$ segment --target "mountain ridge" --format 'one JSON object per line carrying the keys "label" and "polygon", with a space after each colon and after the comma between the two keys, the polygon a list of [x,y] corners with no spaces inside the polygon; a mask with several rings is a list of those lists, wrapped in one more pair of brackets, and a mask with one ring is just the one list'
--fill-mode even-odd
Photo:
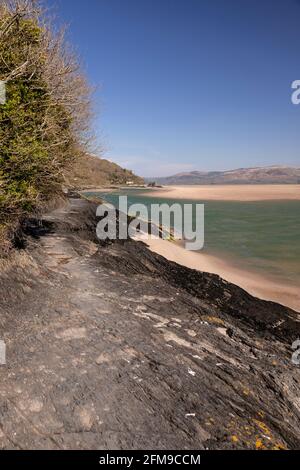
{"label": "mountain ridge", "polygon": [[189,172],[182,172],[166,177],[146,178],[147,181],[154,181],[159,184],[173,185],[180,184],[189,184],[187,185],[204,184],[208,185],[211,184],[300,184],[300,168],[282,165],[271,165],[273,166],[259,167],[243,168],[221,171],[203,171],[193,170]]}

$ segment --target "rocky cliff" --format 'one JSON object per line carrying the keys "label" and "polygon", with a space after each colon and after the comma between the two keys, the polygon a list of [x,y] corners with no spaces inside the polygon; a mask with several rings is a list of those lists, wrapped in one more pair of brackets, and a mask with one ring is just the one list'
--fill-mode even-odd
{"label": "rocky cliff", "polygon": [[300,447],[300,404],[299,400],[300,368],[291,362],[291,343],[300,336],[299,315],[286,307],[257,299],[215,275],[194,271],[170,262],[148,250],[144,243],[132,241],[99,244],[95,236],[95,205],[82,199],[71,199],[62,207],[37,220],[32,219],[25,224],[22,242],[11,258],[2,263],[0,271],[1,293],[0,309],[1,337],[7,344],[7,365],[0,368],[0,447],[6,449],[232,449],[295,449]]}

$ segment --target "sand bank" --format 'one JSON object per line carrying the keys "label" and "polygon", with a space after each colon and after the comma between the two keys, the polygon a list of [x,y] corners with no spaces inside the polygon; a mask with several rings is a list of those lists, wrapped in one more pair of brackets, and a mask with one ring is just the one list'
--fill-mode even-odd
{"label": "sand bank", "polygon": [[204,200],[242,201],[284,200],[300,200],[300,184],[298,185],[209,185],[169,186],[163,188],[155,189],[146,192],[145,195],[162,198],[179,199]]}
{"label": "sand bank", "polygon": [[190,268],[219,275],[224,279],[244,289],[251,294],[261,299],[273,301],[289,307],[300,312],[300,290],[296,286],[290,285],[284,285],[262,275],[247,271],[232,265],[226,261],[213,256],[198,252],[188,251],[182,246],[175,242],[159,239],[150,239],[145,241],[151,250],[163,256],[167,259]]}

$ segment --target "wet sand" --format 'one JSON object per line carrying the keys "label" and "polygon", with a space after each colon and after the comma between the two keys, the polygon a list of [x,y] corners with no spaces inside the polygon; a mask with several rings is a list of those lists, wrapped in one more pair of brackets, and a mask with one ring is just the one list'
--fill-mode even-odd
{"label": "wet sand", "polygon": [[147,239],[145,241],[151,250],[165,257],[166,259],[196,270],[217,274],[224,279],[244,289],[251,294],[261,299],[266,300],[273,301],[289,307],[300,312],[300,291],[298,287],[294,285],[285,285],[262,275],[239,268],[222,259],[199,252],[188,251],[178,243],[160,239]]}
{"label": "wet sand", "polygon": [[241,201],[253,201],[276,200],[300,200],[300,185],[287,185],[209,185],[169,186],[148,191],[144,194],[145,196],[150,195],[153,197],[176,199],[205,200]]}

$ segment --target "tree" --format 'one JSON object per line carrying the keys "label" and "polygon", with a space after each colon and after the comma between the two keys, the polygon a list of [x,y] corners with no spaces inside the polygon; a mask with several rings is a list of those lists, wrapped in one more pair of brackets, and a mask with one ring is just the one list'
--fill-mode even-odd
{"label": "tree", "polygon": [[0,105],[0,232],[7,234],[31,211],[39,209],[50,199],[60,192],[64,171],[72,161],[86,151],[90,135],[90,91],[75,54],[70,51],[65,42],[64,31],[54,32],[39,2],[34,0],[2,0],[0,7],[0,78],[6,85],[6,103]]}

